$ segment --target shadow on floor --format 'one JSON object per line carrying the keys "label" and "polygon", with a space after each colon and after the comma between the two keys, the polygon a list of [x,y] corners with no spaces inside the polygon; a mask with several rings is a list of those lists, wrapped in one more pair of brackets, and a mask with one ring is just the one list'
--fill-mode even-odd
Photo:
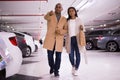
{"label": "shadow on floor", "polygon": [[41,77],[30,76],[26,75],[17,74],[13,76],[6,79],[7,80],[39,80],[43,78]]}
{"label": "shadow on floor", "polygon": [[22,65],[34,63],[40,62],[38,61],[24,61],[23,60]]}

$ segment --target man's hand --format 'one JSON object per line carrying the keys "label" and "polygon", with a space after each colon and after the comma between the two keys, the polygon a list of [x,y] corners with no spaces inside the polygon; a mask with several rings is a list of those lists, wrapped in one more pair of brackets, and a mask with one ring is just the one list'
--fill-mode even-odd
{"label": "man's hand", "polygon": [[51,16],[55,13],[51,10],[50,12],[49,12],[50,17]]}

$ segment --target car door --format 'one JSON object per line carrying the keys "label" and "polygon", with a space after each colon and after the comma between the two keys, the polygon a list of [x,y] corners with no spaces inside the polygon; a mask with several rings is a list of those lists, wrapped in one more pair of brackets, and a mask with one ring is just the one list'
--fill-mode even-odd
{"label": "car door", "polygon": [[120,30],[116,30],[113,34],[115,36],[115,40],[120,48]]}

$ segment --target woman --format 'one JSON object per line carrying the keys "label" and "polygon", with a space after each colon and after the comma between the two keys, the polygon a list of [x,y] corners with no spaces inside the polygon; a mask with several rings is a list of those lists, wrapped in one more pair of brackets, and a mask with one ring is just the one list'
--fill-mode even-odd
{"label": "woman", "polygon": [[[85,46],[86,45],[84,31],[85,31],[84,26],[80,19],[81,18],[78,18],[77,12],[75,8],[73,7],[69,7],[68,10],[68,35],[66,39],[66,47],[68,54],[69,52],[69,57],[72,67],[72,74],[77,76],[78,74],[78,70],[80,63],[81,58],[80,57],[80,53],[79,49],[81,46]],[[74,58],[75,55],[75,60]]]}

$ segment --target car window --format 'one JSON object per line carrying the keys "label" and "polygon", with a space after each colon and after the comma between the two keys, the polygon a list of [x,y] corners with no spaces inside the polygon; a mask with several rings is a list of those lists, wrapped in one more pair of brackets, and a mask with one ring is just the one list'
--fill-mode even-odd
{"label": "car window", "polygon": [[115,35],[120,35],[120,30],[118,30],[113,33]]}
{"label": "car window", "polygon": [[103,34],[106,35],[110,35],[112,32],[112,30],[106,30],[108,31],[104,31]]}
{"label": "car window", "polygon": [[14,32],[16,33],[15,34],[19,36],[23,36],[24,38],[24,35],[19,33]]}
{"label": "car window", "polygon": [[0,54],[0,63],[2,60],[2,56]]}
{"label": "car window", "polygon": [[93,31],[88,34],[89,35],[98,35],[102,34],[102,31]]}
{"label": "car window", "polygon": [[110,34],[111,31],[109,30],[102,30],[98,31],[93,31],[87,34],[90,35],[105,35]]}

